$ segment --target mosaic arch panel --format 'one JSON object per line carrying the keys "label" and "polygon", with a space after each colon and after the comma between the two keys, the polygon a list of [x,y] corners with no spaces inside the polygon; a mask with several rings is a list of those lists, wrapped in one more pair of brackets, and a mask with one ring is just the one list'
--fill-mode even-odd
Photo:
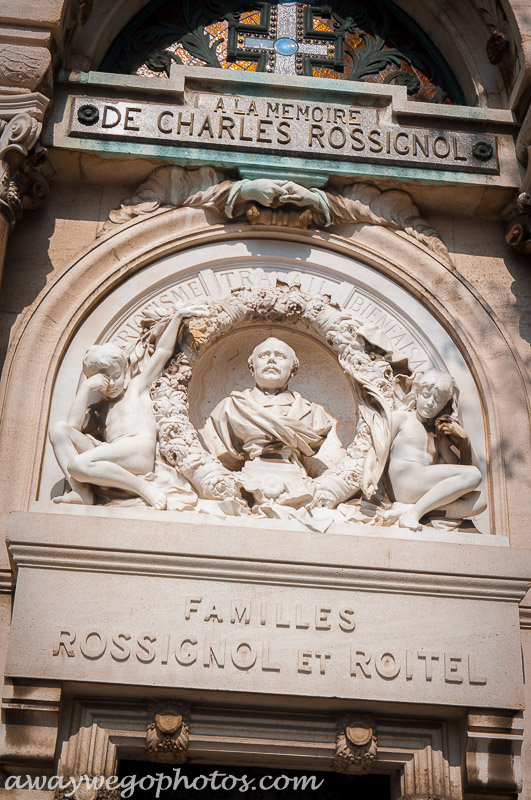
{"label": "mosaic arch panel", "polygon": [[411,100],[431,103],[464,104],[464,96],[445,59],[414,20],[387,0],[333,0],[329,3],[292,2],[253,0],[184,0],[178,4],[165,0],[152,0],[126,27],[111,46],[99,68],[104,71],[168,79],[172,64],[288,75],[299,75],[338,80],[405,85]]}

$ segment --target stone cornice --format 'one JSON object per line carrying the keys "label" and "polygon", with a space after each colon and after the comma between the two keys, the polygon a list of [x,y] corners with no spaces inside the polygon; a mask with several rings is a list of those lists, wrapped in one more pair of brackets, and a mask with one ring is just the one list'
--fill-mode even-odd
{"label": "stone cornice", "polygon": [[19,94],[0,94],[0,119],[8,120],[18,114],[25,113],[35,118],[38,122],[42,122],[47,107],[50,101],[43,94],[36,92],[37,93]]}
{"label": "stone cornice", "polygon": [[[377,536],[344,536],[263,530],[257,535],[256,527],[233,527],[185,522],[79,515],[31,513],[13,513],[10,519],[9,550],[17,568],[57,569],[142,575],[199,578],[222,581],[344,589],[468,598],[517,603],[523,598],[530,584],[531,551],[444,543],[385,539]],[[253,544],[251,557],[242,556],[251,540]]]}

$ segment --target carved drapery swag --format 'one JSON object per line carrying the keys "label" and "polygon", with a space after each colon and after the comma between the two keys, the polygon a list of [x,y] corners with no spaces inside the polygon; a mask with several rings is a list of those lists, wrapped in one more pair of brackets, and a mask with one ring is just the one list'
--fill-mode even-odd
{"label": "carved drapery swag", "polygon": [[155,169],[133,196],[122,201],[119,209],[112,210],[101,232],[106,233],[136,218],[144,217],[164,208],[187,207],[200,207],[214,210],[228,219],[246,218],[251,224],[280,225],[294,227],[330,227],[340,223],[362,223],[380,226],[403,233],[421,243],[444,259],[449,260],[448,251],[436,230],[421,218],[419,210],[406,192],[399,190],[382,191],[375,186],[365,183],[354,183],[339,189],[308,189],[290,181],[264,179],[229,181],[224,173],[211,167],[191,169],[175,166],[168,166]]}

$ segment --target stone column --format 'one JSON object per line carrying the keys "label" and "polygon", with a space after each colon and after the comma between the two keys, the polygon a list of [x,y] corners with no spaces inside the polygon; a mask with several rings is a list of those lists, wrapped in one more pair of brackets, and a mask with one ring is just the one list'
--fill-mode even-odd
{"label": "stone column", "polygon": [[47,184],[41,168],[45,160],[45,152],[37,144],[41,132],[43,116],[49,101],[45,96],[38,92],[18,95],[0,95],[0,280],[2,275],[8,236],[15,223],[21,216],[23,208],[37,207],[47,195]]}

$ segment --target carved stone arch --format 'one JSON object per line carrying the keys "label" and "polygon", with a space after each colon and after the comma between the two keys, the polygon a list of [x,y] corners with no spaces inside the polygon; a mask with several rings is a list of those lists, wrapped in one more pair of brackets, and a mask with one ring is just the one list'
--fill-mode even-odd
{"label": "carved stone arch", "polygon": [[81,67],[87,71],[97,69],[108,48],[116,36],[143,7],[146,3],[141,0],[119,0],[111,4],[101,0],[94,0],[93,8],[90,18],[84,26],[77,29],[72,40],[67,67]]}
{"label": "carved stone arch", "polygon": [[[5,490],[1,493],[15,510],[27,510],[37,495],[51,396],[57,370],[76,331],[94,308],[116,287],[139,270],[167,254],[185,251],[209,242],[262,238],[283,239],[303,245],[316,244],[330,252],[357,258],[389,277],[419,299],[452,336],[474,376],[483,405],[490,458],[489,475],[493,528],[497,534],[507,535],[512,520],[517,526],[519,515],[524,513],[521,501],[523,489],[516,469],[507,470],[518,457],[524,423],[520,416],[525,392],[520,362],[498,322],[483,301],[444,259],[408,237],[373,225],[345,225],[326,233],[235,224],[221,225],[217,214],[194,209],[179,209],[160,212],[149,218],[139,218],[101,240],[80,256],[45,289],[15,329],[4,375],[2,445],[12,466],[10,473],[0,476]],[[22,410],[9,386],[16,384],[25,388],[25,406]],[[505,403],[515,409],[510,421],[499,412]],[[490,368],[493,358],[498,366],[496,370]]]}
{"label": "carved stone arch", "polygon": [[485,47],[489,32],[478,10],[479,3],[463,4],[457,0],[442,4],[439,0],[430,0],[410,3],[405,0],[395,0],[397,5],[412,16],[431,38],[447,60],[459,82],[464,93],[468,105],[486,107],[497,105],[495,98],[499,96],[499,85],[496,68],[489,62]]}

